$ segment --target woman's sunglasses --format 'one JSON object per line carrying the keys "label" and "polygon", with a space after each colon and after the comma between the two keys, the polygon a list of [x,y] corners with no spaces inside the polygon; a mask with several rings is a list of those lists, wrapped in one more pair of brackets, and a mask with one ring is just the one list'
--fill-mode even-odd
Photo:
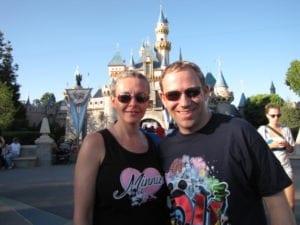
{"label": "woman's sunglasses", "polygon": [[272,118],[276,118],[274,117],[280,118],[281,116],[281,114],[270,114],[268,115]]}
{"label": "woman's sunglasses", "polygon": [[191,98],[196,97],[201,94],[201,88],[199,87],[192,87],[194,88],[189,88],[183,91],[184,92],[176,91],[172,91],[164,93],[165,97],[170,101],[176,101],[180,99],[182,93],[184,93],[187,97]]}
{"label": "woman's sunglasses", "polygon": [[122,103],[129,103],[132,99],[134,97],[137,102],[140,103],[144,103],[148,101],[149,99],[149,95],[144,93],[140,93],[138,94],[137,94],[133,96],[132,95],[128,94],[121,94],[117,96],[118,101]]}

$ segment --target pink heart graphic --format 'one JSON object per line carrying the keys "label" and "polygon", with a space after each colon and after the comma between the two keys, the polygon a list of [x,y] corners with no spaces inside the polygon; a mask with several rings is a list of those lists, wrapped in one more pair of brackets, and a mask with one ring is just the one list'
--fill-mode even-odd
{"label": "pink heart graphic", "polygon": [[142,200],[143,202],[147,201],[147,199],[151,198],[155,198],[154,194],[159,190],[163,183],[163,178],[160,174],[157,169],[153,168],[149,168],[145,169],[142,173],[136,169],[132,168],[128,168],[124,170],[123,170],[120,177],[122,187],[128,194],[130,191],[134,191],[136,193],[142,194]]}

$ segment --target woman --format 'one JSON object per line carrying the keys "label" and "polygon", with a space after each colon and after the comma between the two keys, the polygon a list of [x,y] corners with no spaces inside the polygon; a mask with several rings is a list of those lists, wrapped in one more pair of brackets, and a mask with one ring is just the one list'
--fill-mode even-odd
{"label": "woman", "polygon": [[[275,104],[267,104],[265,107],[265,113],[268,120],[268,124],[263,126],[259,127],[258,131],[268,144],[270,148],[281,164],[292,181],[293,179],[293,174],[292,167],[290,161],[288,157],[288,153],[292,153],[294,151],[294,147],[295,143],[293,137],[289,128],[279,123],[279,120],[281,116],[280,106]],[[284,191],[291,207],[294,211],[295,205],[295,196],[294,183],[288,187]]]}
{"label": "woman", "polygon": [[89,225],[93,224],[118,225],[122,224],[141,225],[163,225],[168,224],[168,218],[169,214],[166,204],[166,199],[167,191],[162,174],[160,169],[155,147],[150,137],[140,129],[140,121],[143,117],[149,102],[149,95],[150,89],[149,84],[145,76],[137,72],[129,71],[120,75],[116,81],[112,90],[112,103],[117,112],[119,117],[116,123],[111,127],[89,135],[85,137],[77,159],[74,181],[74,225]]}

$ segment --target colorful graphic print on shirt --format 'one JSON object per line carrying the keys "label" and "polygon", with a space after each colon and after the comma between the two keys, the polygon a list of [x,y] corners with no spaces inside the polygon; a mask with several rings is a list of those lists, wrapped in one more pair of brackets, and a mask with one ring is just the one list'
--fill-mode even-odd
{"label": "colorful graphic print on shirt", "polygon": [[226,213],[228,206],[228,197],[230,193],[228,189],[228,184],[220,181],[212,176],[213,172],[213,168],[209,168],[206,162],[200,157],[191,157],[184,155],[181,159],[179,158],[175,159],[169,168],[169,172],[165,174],[168,187],[171,193],[171,205],[172,212],[171,216],[172,224],[179,225],[187,224],[190,225],[219,225],[223,224],[229,225]]}
{"label": "colorful graphic print on shirt", "polygon": [[147,168],[142,172],[141,172],[134,168],[127,168],[122,171],[120,177],[120,181],[124,192],[119,192],[118,190],[114,191],[113,196],[115,199],[119,199],[123,198],[127,195],[131,200],[131,206],[141,205],[141,204],[156,198],[155,193],[163,186],[164,180],[157,169],[153,168]]}

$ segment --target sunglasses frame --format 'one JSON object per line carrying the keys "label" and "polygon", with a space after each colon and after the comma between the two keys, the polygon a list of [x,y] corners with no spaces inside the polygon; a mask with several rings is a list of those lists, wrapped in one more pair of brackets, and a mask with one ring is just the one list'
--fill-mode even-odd
{"label": "sunglasses frame", "polygon": [[275,117],[279,118],[283,115],[280,113],[278,114],[268,114],[271,118],[275,118]]}
{"label": "sunglasses frame", "polygon": [[119,94],[117,97],[117,98],[119,102],[124,104],[128,104],[132,99],[133,97],[138,103],[142,104],[148,101],[150,97],[149,96],[148,94],[143,93],[139,93],[135,95],[130,95],[129,93],[125,93],[123,94]]}
{"label": "sunglasses frame", "polygon": [[192,88],[188,88],[182,92],[178,91],[171,91],[164,93],[164,97],[165,96],[167,100],[172,101],[178,101],[183,93],[187,96],[187,97],[192,98],[198,97],[201,93],[201,87],[190,87]]}

